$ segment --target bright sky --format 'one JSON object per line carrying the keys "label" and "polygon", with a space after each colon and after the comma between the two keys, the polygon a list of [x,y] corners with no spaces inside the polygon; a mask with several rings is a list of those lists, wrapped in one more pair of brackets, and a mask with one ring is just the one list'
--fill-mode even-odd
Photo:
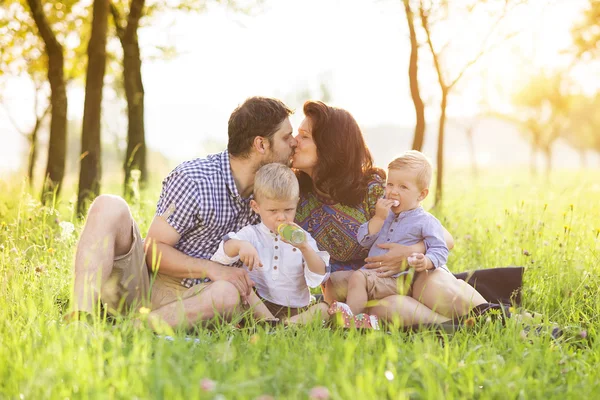
{"label": "bright sky", "polygon": [[[400,0],[280,0],[268,2],[265,12],[253,17],[237,15],[230,11],[215,9],[201,15],[178,15],[173,25],[165,17],[157,23],[159,29],[149,28],[141,31],[142,52],[149,44],[164,43],[175,44],[181,55],[172,61],[145,61],[143,75],[146,93],[146,126],[148,144],[175,160],[183,160],[202,154],[202,143],[210,137],[225,143],[228,116],[237,104],[253,94],[280,97],[299,110],[292,121],[296,128],[302,116],[298,93],[309,88],[316,89],[323,78],[332,90],[332,103],[350,110],[362,126],[389,124],[410,126],[414,124],[413,108],[408,87],[407,69],[410,49],[404,11]],[[532,65],[560,65],[559,50],[570,43],[570,27],[581,11],[584,0],[555,0],[547,7],[548,0],[531,0],[529,5],[514,16],[508,27],[522,27],[520,36],[509,45],[502,46],[468,75],[459,89],[462,95],[451,101],[450,112],[456,115],[471,113],[482,90],[481,70],[494,86],[510,90]],[[24,142],[7,121],[4,110],[0,107],[0,132],[4,142],[0,149],[0,169],[14,169],[23,159]],[[485,28],[482,24],[466,26],[462,21],[446,36],[459,38],[452,41],[452,55],[446,61],[460,66],[474,46],[473,40],[480,37]],[[12,114],[26,127],[30,125],[31,91],[25,79],[11,81],[4,94]],[[423,97],[433,105],[429,109],[432,124],[437,110],[437,83],[432,69],[421,68]],[[70,91],[70,117],[81,117],[83,109],[83,90]],[[420,51],[424,61],[428,50],[424,46]],[[517,55],[529,61],[515,62]]]}

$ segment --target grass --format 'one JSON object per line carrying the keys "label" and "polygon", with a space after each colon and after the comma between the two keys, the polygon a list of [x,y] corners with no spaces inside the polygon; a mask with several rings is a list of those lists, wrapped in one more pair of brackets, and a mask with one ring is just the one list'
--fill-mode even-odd
{"label": "grass", "polygon": [[[273,329],[254,327],[238,330],[225,323],[213,331],[198,329],[192,336],[199,339],[198,343],[186,341],[184,332],[174,332],[172,342],[146,331],[134,331],[128,317],[114,325],[99,321],[90,327],[63,324],[61,317],[68,305],[73,254],[81,225],[75,218],[69,192],[54,208],[42,207],[20,182],[0,182],[0,398],[30,399],[51,398],[256,398],[264,396],[307,399],[314,387],[325,386],[331,399],[409,398],[422,399],[457,398],[589,398],[600,391],[600,344],[595,339],[599,333],[600,239],[600,172],[558,172],[549,179],[534,180],[516,171],[489,171],[476,182],[459,173],[447,180],[444,207],[435,212],[456,238],[449,265],[453,271],[511,265],[525,265],[524,307],[540,312],[566,329],[563,337],[555,341],[545,332],[525,335],[523,324],[511,319],[504,328],[499,323],[480,321],[473,327],[448,336],[425,332],[411,335],[399,332],[359,334],[311,326],[304,329]],[[152,218],[159,188],[155,186],[142,195],[142,200],[131,208],[143,232]],[[75,231],[70,234],[60,226],[63,221],[75,223]]]}

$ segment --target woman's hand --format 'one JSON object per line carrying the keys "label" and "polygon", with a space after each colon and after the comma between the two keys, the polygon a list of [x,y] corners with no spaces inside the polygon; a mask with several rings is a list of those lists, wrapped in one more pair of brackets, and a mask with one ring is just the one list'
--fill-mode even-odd
{"label": "woman's hand", "polygon": [[421,253],[425,252],[425,245],[421,242],[414,245],[408,246],[402,245],[395,243],[389,243],[379,244],[377,247],[390,250],[385,254],[378,256],[369,257],[364,261],[367,263],[364,268],[371,269],[375,269],[379,276],[384,277],[390,277],[407,269],[406,260],[412,253]]}

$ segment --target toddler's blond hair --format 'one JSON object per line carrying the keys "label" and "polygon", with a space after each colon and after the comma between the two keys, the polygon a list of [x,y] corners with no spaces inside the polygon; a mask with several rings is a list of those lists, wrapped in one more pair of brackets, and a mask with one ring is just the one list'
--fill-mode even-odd
{"label": "toddler's blond hair", "polygon": [[388,166],[388,170],[397,169],[409,169],[416,172],[416,182],[421,190],[428,189],[431,181],[433,168],[429,159],[422,153],[416,150],[411,150],[405,152],[399,157],[390,162]]}
{"label": "toddler's blond hair", "polygon": [[261,199],[278,200],[291,200],[299,197],[299,183],[293,171],[288,167],[279,163],[271,163],[263,166],[256,172],[254,183],[254,196],[257,201]]}

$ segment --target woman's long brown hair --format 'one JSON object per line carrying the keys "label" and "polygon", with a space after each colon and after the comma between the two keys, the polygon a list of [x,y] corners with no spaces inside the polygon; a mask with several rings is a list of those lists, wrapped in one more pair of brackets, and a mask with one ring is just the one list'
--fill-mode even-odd
{"label": "woman's long brown hair", "polygon": [[366,196],[368,183],[375,173],[385,180],[385,172],[373,166],[373,159],[367,147],[360,129],[353,116],[346,110],[329,106],[319,101],[306,101],[303,110],[306,117],[310,118],[312,125],[312,137],[316,144],[318,161],[314,171],[314,181],[304,172],[298,172],[301,193],[308,193],[314,188],[326,194],[335,201],[346,205],[355,206],[361,203]]}

